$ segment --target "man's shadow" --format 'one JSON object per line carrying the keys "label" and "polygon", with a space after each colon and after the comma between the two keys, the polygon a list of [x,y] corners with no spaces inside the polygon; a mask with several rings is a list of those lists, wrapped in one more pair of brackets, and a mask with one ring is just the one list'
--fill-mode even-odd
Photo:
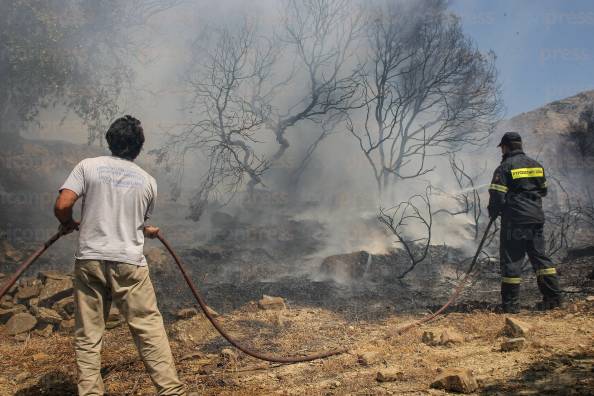
{"label": "man's shadow", "polygon": [[40,395],[53,396],[77,396],[77,388],[75,379],[71,376],[61,371],[53,371],[42,376],[36,384],[24,389],[19,390],[15,394],[15,396],[36,396]]}

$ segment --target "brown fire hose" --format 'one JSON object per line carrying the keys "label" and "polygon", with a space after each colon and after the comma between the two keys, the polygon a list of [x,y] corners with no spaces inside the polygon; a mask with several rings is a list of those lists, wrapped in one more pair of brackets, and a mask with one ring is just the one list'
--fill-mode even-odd
{"label": "brown fire hose", "polygon": [[212,315],[207,305],[186,271],[179,256],[174,251],[166,239],[159,233],[157,237],[162,243],[171,255],[176,263],[185,280],[196,300],[202,309],[206,317],[220,334],[223,337],[232,345],[246,354],[258,359],[271,362],[284,363],[293,363],[310,361],[345,353],[346,349],[339,349],[321,353],[297,357],[283,357],[275,356],[254,351],[246,347],[227,333]]}
{"label": "brown fire hose", "polygon": [[481,240],[470,265],[463,277],[446,303],[435,312],[409,324],[402,327],[397,330],[398,334],[402,334],[412,328],[429,322],[433,320],[449,307],[459,296],[466,285],[466,281],[470,276],[474,268],[490,229],[496,218],[491,218],[485,230]]}
{"label": "brown fire hose", "polygon": [[[246,354],[261,360],[279,363],[293,363],[310,361],[328,357],[348,352],[346,348],[333,350],[326,352],[297,357],[279,357],[254,351],[244,346],[225,331],[209,311],[208,306],[187,273],[180,258],[175,252],[160,232],[157,236],[173,258],[191,291],[207,318],[219,333],[223,337],[232,345]],[[417,321],[398,329],[398,333],[401,334],[416,326],[432,321],[453,303],[466,285],[466,281],[472,272],[479,256],[487,236],[489,230],[494,220],[491,219],[480,242],[469,268],[449,299],[442,307],[435,312]],[[53,244],[64,234],[58,232],[47,241],[27,259],[5,283],[0,291],[0,299],[8,292],[27,268],[31,265]]]}
{"label": "brown fire hose", "polygon": [[0,291],[0,299],[9,291],[19,278],[26,269],[32,264],[53,244],[63,235],[61,232],[58,232],[49,239],[28,258],[23,264],[18,267],[16,271],[4,284]]}
{"label": "brown fire hose", "polygon": [[[311,361],[332,356],[346,352],[346,349],[337,349],[326,352],[297,357],[279,357],[254,351],[244,346],[226,332],[209,311],[206,303],[187,273],[180,258],[174,251],[165,238],[159,233],[158,238],[172,256],[196,300],[202,309],[205,315],[218,332],[232,345],[241,351],[255,358],[267,361],[279,363],[293,363]],[[22,264],[18,268],[15,272],[2,287],[0,291],[0,299],[9,291],[23,273],[53,244],[64,234],[58,232],[47,241],[37,250]]]}

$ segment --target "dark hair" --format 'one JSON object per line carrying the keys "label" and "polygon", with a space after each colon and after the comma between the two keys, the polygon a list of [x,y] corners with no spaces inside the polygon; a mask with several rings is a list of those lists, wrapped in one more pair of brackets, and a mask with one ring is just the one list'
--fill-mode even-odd
{"label": "dark hair", "polygon": [[130,160],[134,160],[139,154],[143,146],[145,139],[141,122],[137,119],[129,115],[125,115],[112,123],[106,134],[106,138],[109,148],[113,155],[119,157]]}
{"label": "dark hair", "polygon": [[512,141],[508,143],[508,148],[509,146],[510,150],[521,150],[523,149],[522,142],[520,141]]}

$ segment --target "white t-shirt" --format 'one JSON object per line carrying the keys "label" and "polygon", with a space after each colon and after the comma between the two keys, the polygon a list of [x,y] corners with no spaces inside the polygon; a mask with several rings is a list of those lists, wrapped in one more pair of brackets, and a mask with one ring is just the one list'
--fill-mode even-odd
{"label": "white t-shirt", "polygon": [[143,266],[147,264],[143,253],[144,240],[143,229],[146,221],[151,215],[157,195],[157,185],[155,179],[132,161],[113,156],[101,156],[101,157],[83,159],[73,170],[60,189],[70,189],[82,198],[82,209],[79,233],[78,249],[75,258],[86,259],[116,261]]}

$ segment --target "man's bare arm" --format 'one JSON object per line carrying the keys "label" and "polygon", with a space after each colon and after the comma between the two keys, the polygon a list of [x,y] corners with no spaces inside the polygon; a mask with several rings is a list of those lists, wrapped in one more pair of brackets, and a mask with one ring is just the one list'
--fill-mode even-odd
{"label": "man's bare arm", "polygon": [[78,198],[77,194],[71,190],[67,189],[62,189],[57,199],[54,208],[54,213],[60,224],[60,231],[65,234],[68,234],[78,229],[80,223],[73,219],[73,208]]}

